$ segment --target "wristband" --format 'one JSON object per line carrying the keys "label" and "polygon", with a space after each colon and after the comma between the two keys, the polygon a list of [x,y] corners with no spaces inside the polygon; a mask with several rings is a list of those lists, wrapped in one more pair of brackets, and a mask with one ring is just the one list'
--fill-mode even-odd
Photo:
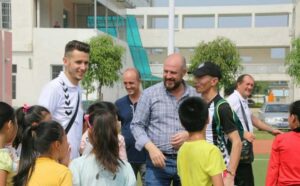
{"label": "wristband", "polygon": [[229,170],[228,169],[224,170],[224,174],[223,172],[224,175],[224,179],[227,175],[228,174],[229,174],[234,177],[235,177],[235,174]]}

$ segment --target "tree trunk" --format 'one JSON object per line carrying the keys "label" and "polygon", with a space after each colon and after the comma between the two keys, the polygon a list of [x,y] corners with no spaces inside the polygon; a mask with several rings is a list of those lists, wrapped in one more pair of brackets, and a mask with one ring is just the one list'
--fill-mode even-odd
{"label": "tree trunk", "polygon": [[101,91],[102,87],[103,86],[99,84],[98,89],[97,87],[98,93],[98,100],[101,101],[103,100],[103,96]]}

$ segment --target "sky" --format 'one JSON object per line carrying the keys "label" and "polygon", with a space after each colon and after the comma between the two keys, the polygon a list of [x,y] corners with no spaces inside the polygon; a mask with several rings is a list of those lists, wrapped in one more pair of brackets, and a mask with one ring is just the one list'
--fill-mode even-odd
{"label": "sky", "polygon": [[[250,5],[269,4],[282,4],[291,3],[294,1],[292,0],[175,0],[175,6],[215,6],[234,5]],[[168,0],[152,0],[153,4],[153,6],[162,7],[168,6]]]}

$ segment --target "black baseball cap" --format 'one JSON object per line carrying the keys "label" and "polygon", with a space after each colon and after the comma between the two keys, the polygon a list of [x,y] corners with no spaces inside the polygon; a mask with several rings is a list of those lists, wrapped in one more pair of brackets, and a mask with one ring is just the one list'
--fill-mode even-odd
{"label": "black baseball cap", "polygon": [[200,64],[197,69],[193,72],[193,75],[197,77],[201,77],[207,75],[209,75],[213,77],[218,77],[220,80],[222,77],[221,71],[219,66],[214,63],[210,62],[205,62],[201,64]]}

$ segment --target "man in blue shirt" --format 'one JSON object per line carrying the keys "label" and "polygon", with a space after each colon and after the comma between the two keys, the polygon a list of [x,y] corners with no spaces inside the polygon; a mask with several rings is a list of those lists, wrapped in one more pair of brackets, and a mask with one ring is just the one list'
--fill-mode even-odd
{"label": "man in blue shirt", "polygon": [[124,71],[123,77],[123,83],[128,95],[125,96],[117,100],[115,103],[118,109],[118,117],[121,122],[121,128],[122,134],[125,138],[126,150],[128,160],[132,167],[136,176],[139,171],[142,179],[143,185],[144,183],[145,174],[146,168],[145,164],[146,156],[146,152],[144,148],[139,152],[135,147],[135,140],[130,130],[130,126],[136,106],[141,94],[140,86],[141,84],[141,80],[139,72],[134,68],[129,68]]}
{"label": "man in blue shirt", "polygon": [[173,186],[181,185],[177,172],[177,152],[180,147],[187,138],[188,134],[181,125],[179,118],[178,111],[179,106],[186,97],[193,96],[197,96],[195,89],[185,83],[183,79],[187,71],[186,63],[184,57],[177,53],[168,56],[165,61],[163,67],[163,81],[148,88],[144,91],[138,102],[136,110],[131,125],[131,130],[136,140],[135,147],[139,150],[145,148],[148,152],[146,159],[146,170],[145,181],[147,186],[159,186],[170,185],[173,180]]}

